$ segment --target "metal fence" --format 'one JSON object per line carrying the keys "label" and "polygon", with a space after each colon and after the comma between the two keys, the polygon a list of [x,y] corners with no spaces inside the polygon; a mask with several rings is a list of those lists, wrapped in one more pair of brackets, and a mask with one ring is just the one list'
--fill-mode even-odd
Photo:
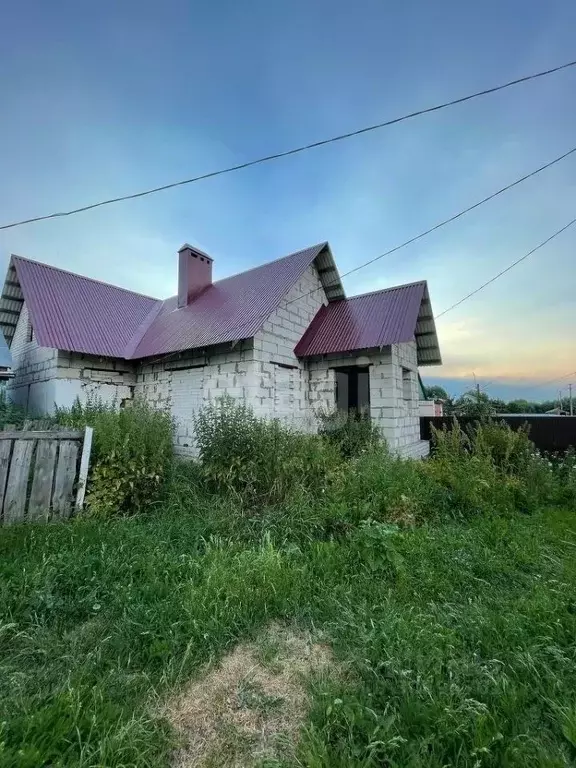
{"label": "metal fence", "polygon": [[[504,415],[494,417],[496,421],[507,423],[512,429],[518,429],[524,425],[528,425],[530,438],[540,451],[551,452],[564,452],[570,447],[576,447],[576,416],[530,415]],[[444,427],[451,429],[455,417],[420,417],[420,426],[421,439],[430,440],[432,436],[431,425],[439,429]],[[461,427],[465,429],[469,426],[477,423],[478,419],[474,417],[458,416],[457,420]]]}
{"label": "metal fence", "polygon": [[0,520],[2,524],[43,519],[67,517],[83,506],[92,439],[92,427],[81,430],[37,431],[8,429],[0,432]]}

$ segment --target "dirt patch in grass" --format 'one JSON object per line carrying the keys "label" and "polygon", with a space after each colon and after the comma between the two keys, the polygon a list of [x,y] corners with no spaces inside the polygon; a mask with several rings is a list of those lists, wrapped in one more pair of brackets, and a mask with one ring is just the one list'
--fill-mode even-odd
{"label": "dirt patch in grass", "polygon": [[174,755],[174,768],[239,768],[253,765],[265,759],[288,757],[293,754],[308,707],[307,678],[320,672],[333,662],[329,647],[307,634],[274,624],[252,643],[238,646],[215,666],[206,670],[203,676],[167,704],[164,714],[182,737],[183,747]]}

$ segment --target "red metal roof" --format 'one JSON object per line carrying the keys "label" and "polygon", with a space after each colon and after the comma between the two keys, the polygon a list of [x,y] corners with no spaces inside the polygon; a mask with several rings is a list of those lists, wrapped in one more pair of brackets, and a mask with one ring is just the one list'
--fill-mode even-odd
{"label": "red metal roof", "polygon": [[94,280],[41,263],[14,256],[13,261],[39,345],[94,355],[127,358],[141,358],[252,337],[312,262],[323,252],[332,260],[326,243],[322,243],[264,265],[216,282],[183,309],[177,309],[177,296],[162,301]]}
{"label": "red metal roof", "polygon": [[123,357],[125,347],[152,310],[161,305],[158,300],[47,265],[13,255],[12,259],[38,342],[42,346],[102,356]]}
{"label": "red metal roof", "polygon": [[295,348],[295,354],[300,357],[352,351],[406,342],[414,339],[421,304],[426,292],[426,282],[418,282],[329,303],[321,308]]}
{"label": "red metal roof", "polygon": [[322,243],[261,266],[216,282],[185,308],[177,309],[177,296],[168,299],[143,335],[130,357],[139,358],[248,338],[257,333],[266,319],[277,307],[283,297],[328,244]]}

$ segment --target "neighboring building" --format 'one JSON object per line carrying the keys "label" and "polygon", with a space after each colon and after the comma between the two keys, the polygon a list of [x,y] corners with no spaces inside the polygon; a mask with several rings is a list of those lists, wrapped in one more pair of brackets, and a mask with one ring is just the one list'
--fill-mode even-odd
{"label": "neighboring building", "polygon": [[276,417],[301,430],[315,431],[318,410],[353,409],[368,411],[391,447],[404,455],[424,455],[429,445],[419,440],[418,365],[436,365],[441,361],[427,285],[420,282],[346,299],[329,244],[323,243],[234,276],[212,283],[212,258],[187,244],[179,250],[178,295],[162,301],[16,256],[11,258],[0,304],[0,322],[14,359],[14,378],[9,385],[10,398],[34,411],[46,412],[92,395],[123,405],[137,395],[158,406],[170,407],[177,423],[176,448],[181,454],[194,454],[193,414],[204,404],[226,394],[250,405],[259,416]]}
{"label": "neighboring building", "polygon": [[442,400],[434,399],[429,400],[419,400],[419,415],[422,417],[428,416],[429,417],[443,417],[443,404]]}
{"label": "neighboring building", "polygon": [[443,417],[443,400],[441,399],[427,398],[421,376],[418,377],[419,407],[419,413],[420,417]]}

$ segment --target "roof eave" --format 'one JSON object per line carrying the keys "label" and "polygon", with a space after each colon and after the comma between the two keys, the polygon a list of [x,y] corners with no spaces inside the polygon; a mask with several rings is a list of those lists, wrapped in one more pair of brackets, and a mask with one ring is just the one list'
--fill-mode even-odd
{"label": "roof eave", "polygon": [[415,338],[417,346],[417,361],[419,366],[430,366],[441,365],[442,361],[439,342],[431,303],[427,283],[425,282],[422,298],[419,309],[415,330]]}
{"label": "roof eave", "polygon": [[314,260],[322,286],[329,302],[340,300],[346,298],[344,289],[337,266],[328,242],[326,242],[323,247]]}

